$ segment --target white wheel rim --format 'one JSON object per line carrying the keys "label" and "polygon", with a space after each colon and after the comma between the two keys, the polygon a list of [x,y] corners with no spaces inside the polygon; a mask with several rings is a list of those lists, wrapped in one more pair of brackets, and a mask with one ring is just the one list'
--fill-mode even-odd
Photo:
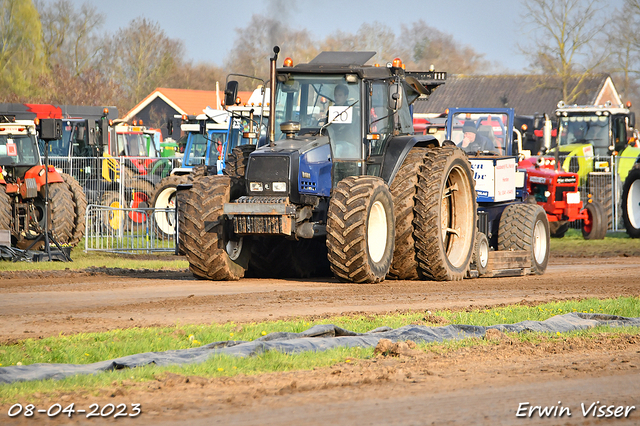
{"label": "white wheel rim", "polygon": [[445,252],[450,264],[455,267],[460,267],[467,261],[469,252],[472,247],[472,234],[475,226],[474,215],[474,204],[475,192],[469,183],[466,171],[461,166],[455,166],[451,170],[445,182],[440,208],[441,236]]}
{"label": "white wheel rim", "polygon": [[534,228],[533,243],[533,255],[535,259],[537,264],[541,264],[544,260],[546,255],[547,242],[546,237],[545,227],[542,221],[537,221]]}
{"label": "white wheel rim", "polygon": [[388,231],[387,226],[387,219],[385,210],[383,205],[380,201],[376,201],[372,206],[369,214],[367,234],[367,245],[370,256],[373,262],[377,263],[381,260],[385,252],[387,241],[387,235]]}
{"label": "white wheel rim", "polygon": [[479,246],[479,253],[478,260],[481,266],[481,267],[485,268],[488,264],[489,250],[488,244],[486,240],[483,240]]}
{"label": "white wheel rim", "polygon": [[240,256],[242,252],[243,241],[243,237],[238,240],[229,240],[226,245],[226,251],[229,256],[231,260],[237,260]]}
{"label": "white wheel rim", "polygon": [[640,179],[636,179],[631,185],[629,189],[627,200],[627,213],[629,221],[632,227],[636,229],[640,229]]}
{"label": "white wheel rim", "polygon": [[[155,220],[159,229],[166,234],[173,234],[175,230],[174,212],[155,212]],[[159,194],[153,207],[163,209],[175,209],[175,201],[176,187],[171,187],[165,189]]]}

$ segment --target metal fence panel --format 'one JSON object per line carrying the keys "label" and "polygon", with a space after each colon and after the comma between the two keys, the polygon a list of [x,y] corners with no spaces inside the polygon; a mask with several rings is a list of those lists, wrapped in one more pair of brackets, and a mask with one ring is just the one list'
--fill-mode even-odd
{"label": "metal fence panel", "polygon": [[137,208],[111,207],[91,204],[87,207],[86,218],[85,252],[94,251],[102,251],[118,253],[140,253],[163,252],[175,252],[176,246],[176,234],[169,235],[159,231],[156,222],[156,218],[163,217],[172,217],[175,221],[176,209]]}
{"label": "metal fence panel", "polygon": [[[569,162],[565,161],[567,157],[561,155],[560,162],[567,171],[579,173],[580,179],[579,189],[584,205],[588,202],[589,198],[602,204],[607,214],[608,230],[613,231],[624,231],[624,225],[622,219],[621,199],[623,180],[626,175],[625,170],[621,170],[619,166],[622,163],[635,161],[635,158],[616,156],[597,157],[599,156],[587,157],[575,156]],[[570,227],[581,230],[582,224],[580,220],[571,224]],[[588,172],[578,170],[584,166]]]}

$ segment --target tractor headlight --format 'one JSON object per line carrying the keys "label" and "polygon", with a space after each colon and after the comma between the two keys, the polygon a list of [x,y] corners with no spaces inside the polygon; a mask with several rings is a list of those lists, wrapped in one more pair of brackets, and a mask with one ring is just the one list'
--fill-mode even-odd
{"label": "tractor headlight", "polygon": [[567,204],[577,204],[581,202],[580,196],[580,192],[578,191],[576,192],[570,192],[566,193],[566,200]]}
{"label": "tractor headlight", "polygon": [[286,182],[273,182],[273,183],[272,187],[274,192],[286,192],[287,188],[286,187]]}
{"label": "tractor headlight", "polygon": [[263,191],[263,184],[260,182],[250,182],[250,191]]}

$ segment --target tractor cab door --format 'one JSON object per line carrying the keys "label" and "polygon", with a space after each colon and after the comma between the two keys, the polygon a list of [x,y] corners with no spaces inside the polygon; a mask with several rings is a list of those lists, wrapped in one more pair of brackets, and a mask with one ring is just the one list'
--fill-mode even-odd
{"label": "tractor cab door", "polygon": [[217,166],[217,174],[221,174],[224,167],[224,154],[228,141],[228,131],[214,130],[209,132],[208,136],[208,147],[205,160],[206,166]]}
{"label": "tractor cab door", "polygon": [[383,160],[384,148],[393,132],[394,117],[389,106],[389,85],[388,81],[372,81],[367,84],[368,102],[367,100],[365,115],[366,118],[364,155],[366,160],[366,175],[380,176]]}
{"label": "tractor cab door", "polygon": [[626,146],[628,142],[627,129],[627,124],[626,115],[616,115],[612,117],[611,127],[612,133],[612,141],[611,145],[613,145],[614,151],[621,152]]}

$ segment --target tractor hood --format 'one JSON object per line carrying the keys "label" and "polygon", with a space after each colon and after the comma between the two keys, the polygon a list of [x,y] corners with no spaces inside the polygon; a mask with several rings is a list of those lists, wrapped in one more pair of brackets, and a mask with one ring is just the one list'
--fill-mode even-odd
{"label": "tractor hood", "polygon": [[301,194],[306,194],[320,196],[328,196],[331,186],[331,172],[332,156],[328,136],[303,135],[277,141],[273,147],[267,146],[260,147],[250,154],[246,172],[247,195],[254,196],[287,197],[294,202],[299,200]]}

